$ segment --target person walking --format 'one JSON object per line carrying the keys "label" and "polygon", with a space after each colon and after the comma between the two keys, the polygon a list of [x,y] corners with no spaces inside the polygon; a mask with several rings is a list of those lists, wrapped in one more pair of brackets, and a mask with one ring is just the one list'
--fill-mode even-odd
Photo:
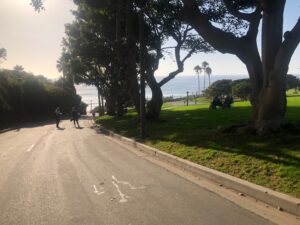
{"label": "person walking", "polygon": [[71,122],[72,120],[76,129],[76,125],[77,123],[77,127],[80,128],[79,121],[78,123],[79,115],[79,114],[75,107],[72,107],[71,116]]}
{"label": "person walking", "polygon": [[56,128],[59,128],[59,124],[61,119],[62,113],[61,114],[60,109],[58,106],[55,111],[56,123]]}

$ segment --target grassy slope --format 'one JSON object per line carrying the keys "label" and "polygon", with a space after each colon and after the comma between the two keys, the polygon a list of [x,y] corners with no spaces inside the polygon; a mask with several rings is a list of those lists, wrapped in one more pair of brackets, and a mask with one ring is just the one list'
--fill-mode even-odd
{"label": "grassy slope", "polygon": [[[249,118],[250,112],[250,106],[248,102],[237,102],[232,109],[226,109],[208,110],[208,104],[197,105],[188,107],[184,106],[175,108],[167,108],[162,111],[161,117],[163,122],[147,123],[147,136],[146,143],[161,150],[197,163],[273,189],[279,191],[287,193],[300,198],[300,145],[299,141],[300,135],[294,134],[289,134],[266,137],[258,137],[246,135],[228,134],[222,134],[217,131],[219,126],[226,126],[245,122]],[[130,114],[121,119],[117,119],[110,117],[102,117],[96,121],[109,129],[129,137],[134,137],[138,136],[138,132],[135,114]],[[300,97],[289,92],[287,116],[289,121],[300,123]]]}

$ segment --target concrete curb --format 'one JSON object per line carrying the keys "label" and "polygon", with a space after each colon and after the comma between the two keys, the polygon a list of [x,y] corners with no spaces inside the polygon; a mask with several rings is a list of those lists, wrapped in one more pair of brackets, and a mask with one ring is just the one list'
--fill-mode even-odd
{"label": "concrete curb", "polygon": [[249,182],[229,175],[218,171],[214,170],[166,153],[154,148],[138,142],[132,139],[124,137],[106,129],[105,127],[98,126],[101,132],[131,146],[146,154],[156,157],[164,161],[189,172],[197,176],[203,177],[212,181],[216,183],[221,184],[225,187],[232,189],[238,192],[252,197],[260,201],[297,216],[300,216],[300,199],[278,192],[272,190]]}

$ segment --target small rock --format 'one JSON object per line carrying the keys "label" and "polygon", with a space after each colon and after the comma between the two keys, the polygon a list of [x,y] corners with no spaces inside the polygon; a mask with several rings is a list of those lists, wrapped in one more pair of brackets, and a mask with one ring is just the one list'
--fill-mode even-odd
{"label": "small rock", "polygon": [[277,208],[279,211],[283,211],[283,209],[279,206],[277,206]]}
{"label": "small rock", "polygon": [[266,191],[263,193],[268,194],[268,192]]}
{"label": "small rock", "polygon": [[101,182],[100,185],[104,185],[104,182]]}
{"label": "small rock", "polygon": [[220,187],[223,187],[223,184],[219,184]]}
{"label": "small rock", "polygon": [[243,193],[239,193],[240,196],[244,196],[244,194]]}

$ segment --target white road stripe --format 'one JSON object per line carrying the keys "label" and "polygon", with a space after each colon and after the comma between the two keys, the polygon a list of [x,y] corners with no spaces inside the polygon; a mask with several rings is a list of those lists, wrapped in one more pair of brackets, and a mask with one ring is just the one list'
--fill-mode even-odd
{"label": "white road stripe", "polygon": [[123,185],[128,185],[129,186],[131,190],[144,189],[145,187],[144,186],[136,187],[135,187],[128,182],[126,181],[120,181],[114,176],[112,176],[112,179],[118,183],[125,184]]}
{"label": "white road stripe", "polygon": [[27,152],[30,152],[35,146],[35,144],[32,144],[27,150]]}
{"label": "white road stripe", "polygon": [[104,194],[106,192],[104,191],[99,192],[96,186],[97,185],[93,185],[94,191],[95,194],[100,195]]}
{"label": "white road stripe", "polygon": [[116,188],[121,198],[119,201],[120,203],[124,203],[127,202],[127,199],[125,199],[130,197],[128,196],[127,196],[121,192],[121,191],[118,185],[113,181],[112,182]]}

